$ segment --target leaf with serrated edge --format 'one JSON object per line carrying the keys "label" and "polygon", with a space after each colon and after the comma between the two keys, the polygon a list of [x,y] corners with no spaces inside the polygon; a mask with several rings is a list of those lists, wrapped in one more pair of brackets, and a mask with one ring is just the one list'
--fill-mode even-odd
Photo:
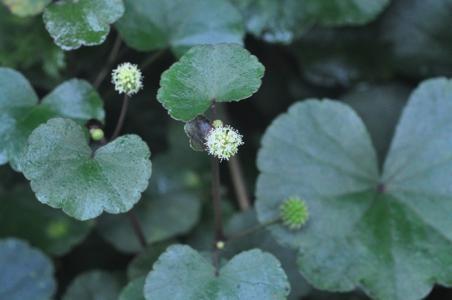
{"label": "leaf with serrated edge", "polygon": [[77,79],[68,80],[57,87],[38,104],[38,98],[30,84],[21,74],[14,70],[7,68],[0,68],[0,163],[5,163],[9,161],[12,167],[17,170],[20,170],[20,160],[28,138],[32,131],[41,124],[54,117],[64,117],[73,119],[82,124],[91,119],[97,119],[103,122],[104,116],[103,103],[100,97],[90,84],[85,81]]}
{"label": "leaf with serrated edge", "polygon": [[239,101],[249,97],[257,91],[260,86],[265,69],[258,59],[239,45],[231,44],[219,44],[217,45],[205,45],[193,47],[176,63],[163,73],[161,79],[157,97],[158,101],[165,107],[173,119],[188,121],[203,113],[209,108],[213,101],[222,102]]}
{"label": "leaf with serrated edge", "polygon": [[244,299],[277,300],[285,299],[289,293],[290,287],[286,276],[277,259],[270,254],[255,249],[240,253],[234,257],[219,270],[219,274],[215,277],[215,269],[211,262],[189,246],[176,245],[168,248],[154,265],[153,269],[147,276],[144,290],[145,298],[149,300],[165,299],[182,300]]}
{"label": "leaf with serrated edge", "polygon": [[85,220],[97,217],[104,211],[115,214],[128,211],[140,199],[142,191],[146,189],[151,173],[150,151],[145,143],[136,135],[126,135],[118,138],[108,144],[97,149],[93,155],[83,129],[75,122],[67,119],[55,118],[37,128],[30,136],[22,164],[24,176],[31,181],[31,186],[39,201],[55,208],[61,208],[69,215],[80,220]]}
{"label": "leaf with serrated edge", "polygon": [[62,0],[48,6],[44,11],[43,18],[46,28],[58,46],[64,50],[73,50],[83,46],[89,46],[98,45],[104,42],[110,30],[110,25],[119,19],[124,14],[124,6],[122,0],[79,0],[75,1],[69,0]]}

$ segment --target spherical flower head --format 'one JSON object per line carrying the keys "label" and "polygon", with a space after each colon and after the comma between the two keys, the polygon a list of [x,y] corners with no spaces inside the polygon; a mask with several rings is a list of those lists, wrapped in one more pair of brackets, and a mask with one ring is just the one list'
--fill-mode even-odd
{"label": "spherical flower head", "polygon": [[221,160],[228,160],[238,152],[238,147],[243,144],[242,135],[239,134],[237,130],[236,130],[230,126],[224,126],[218,122],[214,121],[215,126],[210,130],[207,136],[205,145],[209,154],[216,157]]}
{"label": "spherical flower head", "polygon": [[136,94],[143,87],[142,80],[142,74],[137,65],[129,63],[123,63],[113,70],[112,75],[112,82],[114,85],[117,92],[121,94],[125,94],[129,96]]}
{"label": "spherical flower head", "polygon": [[104,131],[102,129],[98,128],[91,128],[89,131],[90,135],[92,140],[97,142],[98,141],[102,140],[104,137]]}
{"label": "spherical flower head", "polygon": [[301,228],[307,221],[309,217],[308,209],[305,202],[300,199],[301,198],[295,197],[290,197],[281,204],[280,209],[280,216],[282,221],[285,226],[292,230],[297,230]]}

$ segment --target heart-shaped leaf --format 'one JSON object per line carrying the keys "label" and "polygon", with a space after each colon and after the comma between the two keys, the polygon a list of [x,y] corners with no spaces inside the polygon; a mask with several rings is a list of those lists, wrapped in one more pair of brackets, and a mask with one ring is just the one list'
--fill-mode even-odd
{"label": "heart-shaped leaf", "polygon": [[162,75],[157,98],[168,111],[173,119],[188,121],[203,113],[209,108],[213,101],[224,102],[239,101],[249,97],[259,89],[265,68],[258,59],[239,45],[231,44],[220,44],[216,45],[205,45],[193,47],[178,62],[174,64],[166,71]]}
{"label": "heart-shaped leaf", "polygon": [[67,300],[95,299],[98,300],[117,300],[123,284],[122,278],[116,274],[98,270],[94,270],[83,273],[76,277],[71,283],[67,289],[62,299]]}
{"label": "heart-shaped leaf", "polygon": [[93,222],[81,222],[69,217],[60,211],[51,208],[36,201],[34,196],[29,187],[24,186],[20,186],[9,192],[0,193],[0,237],[5,237],[12,236],[24,239],[48,253],[59,256],[65,254],[84,239],[91,230]]}
{"label": "heart-shaped leaf", "polygon": [[32,248],[26,243],[17,239],[9,238],[0,240],[0,264],[1,268],[0,277],[0,299],[17,300],[31,299],[42,300],[47,300],[51,298],[56,289],[56,283],[53,277],[54,270],[52,263],[49,258],[36,249]]}
{"label": "heart-shaped leaf", "polygon": [[373,20],[386,6],[390,0],[331,0],[327,1],[311,0],[283,0],[279,1],[269,0],[233,0],[233,2],[239,9],[242,13],[246,22],[247,30],[257,37],[261,38],[268,42],[276,42],[289,43],[299,36],[311,26],[314,24],[329,26],[358,25],[367,23]]}
{"label": "heart-shaped leaf", "polygon": [[73,121],[67,119],[55,118],[40,126],[31,134],[23,159],[22,170],[26,178],[31,181],[31,186],[38,200],[55,208],[61,208],[69,215],[80,220],[85,220],[97,217],[104,211],[115,214],[128,211],[141,198],[141,192],[145,190],[148,184],[151,173],[150,151],[145,143],[137,135],[129,135],[123,136],[100,148],[93,153],[88,144],[87,136],[81,127]]}
{"label": "heart-shaped leaf", "polygon": [[137,50],[148,51],[159,49],[170,48],[179,56],[193,46],[201,44],[236,43],[242,44],[244,30],[240,14],[227,0],[193,0],[189,1],[181,0],[125,0],[126,10],[124,16],[117,22],[117,27],[122,37],[129,46]]}
{"label": "heart-shaped leaf", "polygon": [[234,257],[224,266],[219,270],[219,274],[215,277],[215,269],[210,261],[188,246],[176,245],[168,248],[155,264],[153,270],[147,275],[144,291],[145,299],[203,300],[226,299],[249,299],[272,300],[285,299],[290,291],[290,287],[285,274],[276,258],[269,254],[256,249],[240,253]]}
{"label": "heart-shaped leaf", "polygon": [[[153,179],[150,183],[149,187],[143,194],[143,198],[137,206],[135,213],[139,221],[147,242],[150,243],[161,241],[188,232],[197,222],[199,218],[201,209],[201,204],[199,197],[201,193],[199,185],[201,179],[193,171],[185,169],[182,165],[172,163],[172,157],[168,156],[161,156],[156,158],[153,163]],[[118,250],[129,253],[139,252],[141,248],[139,241],[134,233],[128,217],[124,215],[112,216],[107,215],[100,218],[98,227],[100,234],[108,241],[114,245]],[[184,218],[180,217],[180,211],[184,211]]]}
{"label": "heart-shaped leaf", "polygon": [[74,79],[65,82],[56,88],[39,103],[37,96],[27,80],[19,73],[11,69],[5,68],[0,68],[0,163],[5,163],[9,160],[12,167],[21,170],[19,165],[28,137],[35,128],[49,120],[51,118],[59,116],[73,119],[81,123],[83,123],[90,119],[97,119],[102,121],[104,118],[104,113],[102,101],[96,91],[85,81]]}
{"label": "heart-shaped leaf", "polygon": [[11,11],[13,13],[21,17],[31,16],[36,15],[41,13],[44,9],[52,0],[1,0]]}
{"label": "heart-shaped leaf", "polygon": [[48,31],[58,46],[65,50],[71,50],[76,49],[84,45],[89,46],[97,45],[103,43],[107,36],[110,30],[110,25],[118,20],[124,14],[124,6],[122,0],[62,0],[52,4],[45,9],[43,16],[44,22]]}
{"label": "heart-shaped leaf", "polygon": [[257,188],[259,222],[265,222],[278,216],[279,206],[284,199],[295,194],[307,202],[311,218],[302,230],[291,231],[277,224],[270,229],[279,242],[299,248],[298,264],[305,277],[318,288],[337,291],[347,291],[359,286],[369,295],[377,299],[419,299],[427,295],[434,283],[450,285],[452,281],[452,217],[452,187],[448,181],[452,171],[450,133],[452,129],[452,82],[445,79],[435,79],[424,82],[412,95],[402,115],[381,176],[378,171],[376,155],[365,127],[356,114],[346,105],[327,100],[321,102],[310,100],[293,105],[287,113],[277,118],[266,132],[258,158],[260,173]]}

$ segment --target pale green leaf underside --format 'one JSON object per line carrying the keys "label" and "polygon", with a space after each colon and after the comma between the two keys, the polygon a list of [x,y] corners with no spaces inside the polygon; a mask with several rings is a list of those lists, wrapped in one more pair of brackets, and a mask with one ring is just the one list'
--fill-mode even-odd
{"label": "pale green leaf underside", "polygon": [[55,208],[61,208],[69,215],[80,220],[85,220],[97,217],[104,211],[116,214],[128,211],[140,199],[142,191],[146,189],[151,173],[150,151],[145,143],[137,135],[129,135],[123,136],[96,150],[94,157],[90,156],[92,152],[88,145],[86,136],[82,128],[73,121],[67,119],[55,118],[37,128],[30,137],[23,159],[22,170],[26,178],[31,181],[31,186],[39,201]]}
{"label": "pale green leaf underside", "polygon": [[242,44],[244,30],[240,14],[228,1],[222,0],[125,0],[125,14],[116,25],[122,37],[130,47],[143,51],[149,51],[169,47],[179,56],[193,46],[203,44],[234,43]]}
{"label": "pale green leaf underside", "polygon": [[33,245],[43,250],[47,253],[60,256],[65,254],[75,246],[84,240],[92,228],[93,222],[81,222],[71,218],[62,212],[42,204],[38,202],[29,187],[24,185],[16,188],[10,192],[0,193],[0,218],[1,222],[0,231],[0,237],[5,237],[12,236],[27,240]]}
{"label": "pale green leaf underside", "polygon": [[17,300],[31,299],[42,300],[47,300],[51,298],[56,289],[56,283],[53,277],[54,269],[51,260],[39,251],[31,247],[23,241],[17,239],[9,238],[0,240],[0,264],[1,268],[0,277],[0,299]]}
{"label": "pale green leaf underside", "polygon": [[82,46],[91,46],[103,43],[107,36],[110,30],[110,25],[119,19],[124,14],[124,5],[122,0],[62,0],[48,6],[44,12],[43,17],[46,28],[52,37],[55,43],[64,50],[71,50],[76,49]]}
{"label": "pale green leaf underside", "polygon": [[81,274],[73,280],[67,289],[62,299],[67,300],[117,300],[123,284],[121,278],[115,274],[104,271],[97,270],[93,270]]}
{"label": "pale green leaf underside", "polygon": [[390,0],[282,0],[278,1],[268,0],[233,0],[232,2],[239,8],[243,15],[248,31],[254,35],[263,39],[268,42],[275,42],[290,43],[313,25],[330,26],[359,25],[365,24],[376,18],[388,4]]}
{"label": "pale green leaf underside", "polygon": [[203,113],[209,108],[213,101],[224,102],[239,101],[249,97],[257,91],[261,84],[261,80],[265,69],[255,56],[251,55],[247,50],[236,44],[219,44],[217,45],[205,45],[193,47],[176,63],[169,69],[162,74],[157,98],[168,111],[172,117],[179,120],[188,121]]}
{"label": "pale green leaf underside", "polygon": [[176,300],[211,300],[242,299],[279,300],[285,299],[290,291],[290,287],[285,274],[276,258],[269,254],[256,249],[243,252],[237,255],[221,268],[217,277],[215,275],[215,270],[210,261],[188,246],[175,245],[168,248],[154,265],[153,269],[147,276],[144,290],[145,298],[149,300],[171,299]]}
{"label": "pale green leaf underside", "polygon": [[80,123],[84,123],[90,119],[97,119],[103,122],[104,116],[103,104],[100,97],[90,84],[85,81],[76,79],[68,80],[57,87],[38,104],[38,97],[29,83],[20,73],[8,68],[0,68],[0,163],[5,163],[9,161],[14,169],[20,170],[20,160],[28,138],[32,131],[41,124],[54,117],[61,117],[70,118]]}
{"label": "pale green leaf underside", "polygon": [[370,139],[361,121],[349,107],[336,102],[311,100],[293,105],[289,111],[275,120],[265,134],[258,160],[260,172],[257,189],[259,218],[261,222],[277,217],[279,204],[288,196],[298,195],[307,201],[311,218],[301,231],[290,231],[280,226],[272,226],[272,232],[278,240],[284,244],[299,248],[298,262],[302,272],[311,283],[322,289],[346,291],[359,286],[370,296],[377,299],[393,299],[402,300],[419,299],[427,295],[434,283],[452,285],[452,218],[452,188],[448,182],[452,169],[451,157],[452,147],[449,136],[452,129],[452,82],[445,79],[435,79],[424,82],[412,95],[400,121],[380,179],[377,169],[377,163]]}
{"label": "pale green leaf underside", "polygon": [[21,17],[24,17],[36,15],[42,12],[47,5],[52,1],[50,0],[1,0],[10,10],[14,14]]}

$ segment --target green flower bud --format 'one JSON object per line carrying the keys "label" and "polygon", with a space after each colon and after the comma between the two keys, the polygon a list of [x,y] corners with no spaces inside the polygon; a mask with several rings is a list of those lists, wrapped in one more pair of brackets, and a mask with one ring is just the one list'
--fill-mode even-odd
{"label": "green flower bud", "polygon": [[129,63],[123,63],[116,68],[112,73],[112,82],[115,86],[115,90],[120,94],[125,94],[129,96],[137,93],[143,87],[142,80],[142,74],[137,65]]}
{"label": "green flower bud", "polygon": [[287,227],[292,230],[297,230],[301,228],[307,221],[309,217],[308,207],[307,209],[306,203],[297,197],[290,197],[282,203],[280,207],[280,216],[283,223]]}
{"label": "green flower bud", "polygon": [[242,137],[235,129],[229,126],[222,126],[216,127],[214,126],[209,132],[206,138],[205,144],[209,154],[216,157],[221,160],[228,160],[238,152],[238,147],[243,144]]}
{"label": "green flower bud", "polygon": [[94,141],[99,141],[103,139],[104,137],[104,131],[102,129],[98,128],[91,128],[89,131],[91,138]]}
{"label": "green flower bud", "polygon": [[212,122],[212,126],[215,128],[221,127],[223,126],[223,122],[220,120],[215,120]]}

